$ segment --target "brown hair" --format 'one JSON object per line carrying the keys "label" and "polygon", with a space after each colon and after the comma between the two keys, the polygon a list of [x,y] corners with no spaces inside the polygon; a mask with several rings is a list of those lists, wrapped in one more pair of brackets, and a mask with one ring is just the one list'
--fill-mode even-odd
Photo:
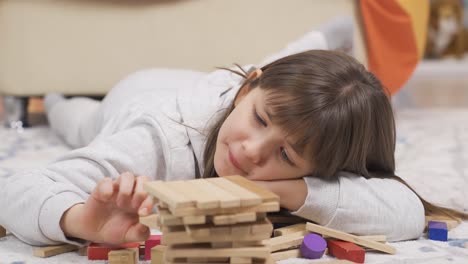
{"label": "brown hair", "polygon": [[[249,89],[263,89],[267,95],[266,104],[272,113],[272,122],[281,127],[295,139],[295,148],[312,159],[314,171],[312,176],[328,180],[336,180],[339,171],[347,171],[369,178],[395,178],[407,185],[403,180],[395,176],[395,160],[394,155],[396,138],[394,117],[389,97],[380,81],[361,64],[353,58],[341,52],[318,50],[311,50],[282,58],[262,67],[263,73],[257,78],[247,78],[247,73],[241,67],[242,72],[226,69],[246,78],[241,87],[248,86]],[[204,177],[217,177],[214,167],[214,158],[217,136],[224,121],[234,108],[233,103],[222,115],[209,132],[204,153]],[[435,206],[427,202],[420,197],[427,212],[445,212],[449,214],[459,213],[457,217],[466,218],[467,214]]]}

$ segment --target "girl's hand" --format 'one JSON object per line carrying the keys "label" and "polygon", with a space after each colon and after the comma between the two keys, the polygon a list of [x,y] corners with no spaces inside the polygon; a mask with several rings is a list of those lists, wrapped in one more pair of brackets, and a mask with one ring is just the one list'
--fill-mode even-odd
{"label": "girl's hand", "polygon": [[287,209],[291,211],[297,211],[305,202],[308,192],[307,186],[304,180],[302,178],[298,179],[287,180],[265,181],[253,181],[258,185],[267,189],[276,194],[280,197],[280,206]]}
{"label": "girl's hand", "polygon": [[99,243],[120,244],[137,241],[144,241],[148,238],[150,233],[149,228],[139,223],[139,212],[142,217],[152,211],[153,204],[153,200],[143,189],[143,183],[149,180],[146,176],[135,177],[132,173],[122,173],[114,182],[109,178],[105,178],[99,182],[89,198],[84,204],[78,204],[70,208],[63,216],[61,220],[61,225],[62,229],[67,236],[79,238]]}

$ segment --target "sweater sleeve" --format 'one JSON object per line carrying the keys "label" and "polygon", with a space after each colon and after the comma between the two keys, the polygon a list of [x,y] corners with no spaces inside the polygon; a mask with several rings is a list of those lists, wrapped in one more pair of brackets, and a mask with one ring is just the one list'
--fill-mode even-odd
{"label": "sweater sleeve", "polygon": [[348,173],[342,173],[337,181],[326,181],[316,178],[308,177],[304,179],[307,185],[308,193],[304,204],[294,214],[331,228],[358,235],[386,235],[388,241],[393,241],[413,239],[420,237],[424,229],[425,223],[424,209],[421,201],[407,186],[395,180],[375,178],[369,179]]}
{"label": "sweater sleeve", "polygon": [[83,241],[72,241],[66,238],[60,227],[60,220],[64,212],[72,206],[78,203],[83,203],[89,196],[98,181],[106,177],[116,178],[121,172],[129,171],[137,175],[142,175],[164,177],[165,163],[161,149],[160,139],[154,136],[151,128],[144,126],[140,126],[127,129],[107,137],[96,140],[86,147],[72,151],[64,157],[42,169],[18,173],[6,179],[4,183],[0,185],[0,192],[3,196],[0,200],[0,207],[3,211],[0,215],[0,223],[19,238],[28,244],[35,245],[57,244],[62,242],[78,244]]}

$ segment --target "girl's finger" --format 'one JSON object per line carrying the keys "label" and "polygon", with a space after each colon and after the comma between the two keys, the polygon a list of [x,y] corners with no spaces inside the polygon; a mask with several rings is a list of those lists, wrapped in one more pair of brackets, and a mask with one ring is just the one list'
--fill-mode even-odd
{"label": "girl's finger", "polygon": [[140,207],[142,202],[145,200],[148,195],[148,194],[144,189],[144,183],[149,181],[149,178],[146,176],[140,176],[136,178],[136,182],[134,191],[131,204],[132,209],[136,211]]}
{"label": "girl's finger", "polygon": [[148,195],[141,205],[138,211],[139,216],[146,216],[152,213],[152,210],[154,206],[155,202],[153,197],[149,196]]}
{"label": "girl's finger", "polygon": [[122,208],[129,208],[130,206],[132,196],[134,189],[135,183],[135,179],[134,175],[128,172],[125,172],[118,177],[120,178],[116,181],[119,183],[118,189],[118,193],[116,201],[117,205]]}
{"label": "girl's finger", "polygon": [[148,239],[150,235],[150,231],[148,227],[141,224],[142,223],[137,223],[129,228],[125,236],[126,243],[129,242],[145,241]]}
{"label": "girl's finger", "polygon": [[112,197],[114,192],[113,183],[111,179],[107,177],[98,182],[98,183],[96,187],[93,191],[91,195],[94,199],[99,200],[97,201],[105,202],[109,201]]}

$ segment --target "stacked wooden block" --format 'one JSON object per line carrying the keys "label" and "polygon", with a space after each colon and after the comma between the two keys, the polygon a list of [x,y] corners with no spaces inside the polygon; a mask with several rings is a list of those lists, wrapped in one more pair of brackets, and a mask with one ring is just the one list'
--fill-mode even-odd
{"label": "stacked wooden block", "polygon": [[262,240],[269,238],[273,228],[271,223],[266,217],[266,212],[274,212],[279,210],[279,198],[273,193],[260,187],[241,176],[224,177],[183,181],[164,182],[158,181],[145,183],[145,190],[156,199],[159,213],[158,220],[163,232],[162,243],[167,247],[164,258],[164,263],[208,263],[212,262],[221,263],[271,263],[270,249],[262,244]]}

